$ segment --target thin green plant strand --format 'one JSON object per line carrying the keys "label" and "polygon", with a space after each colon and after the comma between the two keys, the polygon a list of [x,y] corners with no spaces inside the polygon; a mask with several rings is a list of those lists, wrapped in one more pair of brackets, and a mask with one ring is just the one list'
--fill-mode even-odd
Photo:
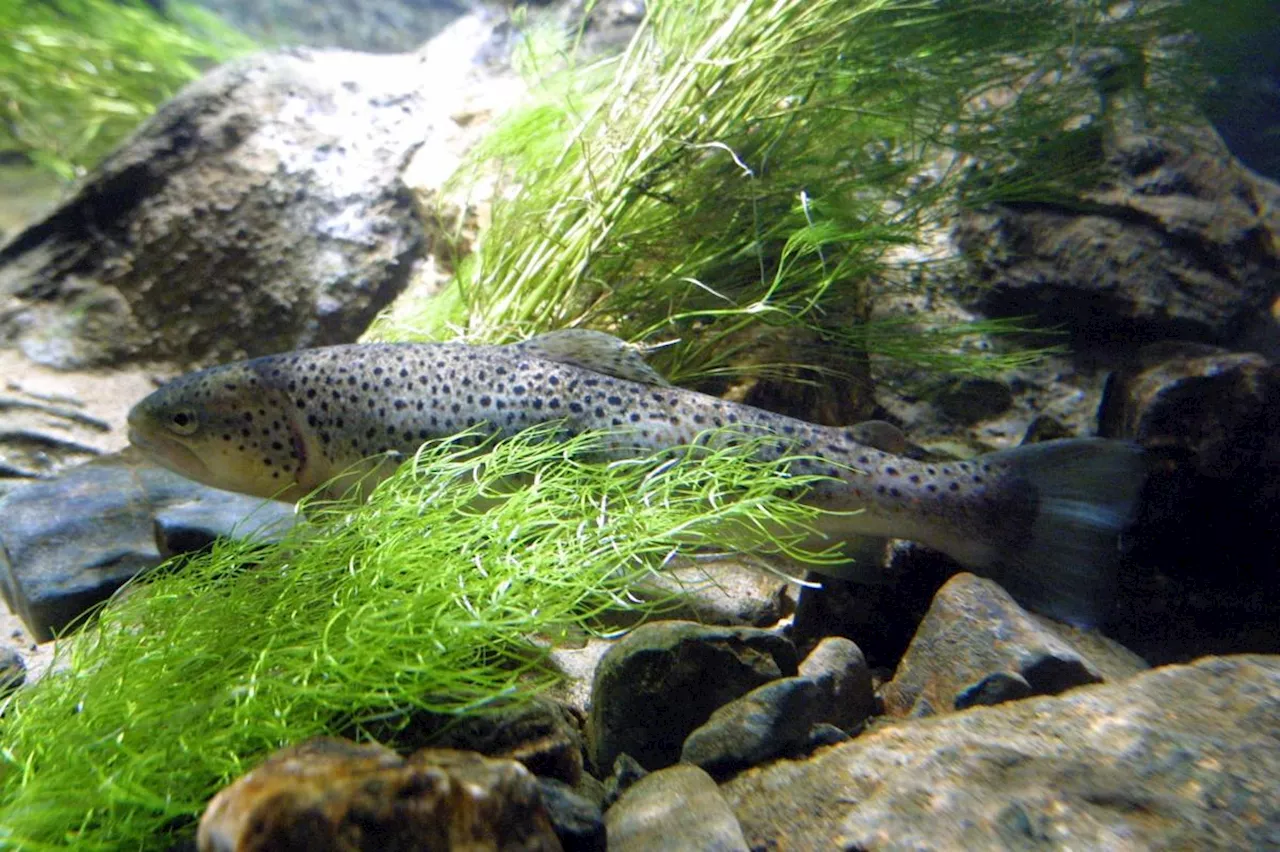
{"label": "thin green plant strand", "polygon": [[305,520],[277,545],[219,540],[208,553],[165,566],[130,584],[60,648],[55,672],[6,700],[0,744],[0,843],[10,848],[162,848],[189,831],[211,794],[273,750],[316,735],[355,731],[412,713],[473,713],[500,699],[515,700],[553,682],[556,676],[533,637],[565,628],[592,629],[602,611],[646,608],[628,595],[628,588],[683,546],[702,544],[820,560],[830,555],[800,550],[797,543],[817,513],[791,499],[813,479],[789,475],[787,462],[753,461],[754,443],[721,449],[683,448],[652,458],[606,463],[595,460],[599,435],[549,442],[550,429],[537,429],[505,441],[474,446],[470,436],[426,446],[364,504],[304,502]]}

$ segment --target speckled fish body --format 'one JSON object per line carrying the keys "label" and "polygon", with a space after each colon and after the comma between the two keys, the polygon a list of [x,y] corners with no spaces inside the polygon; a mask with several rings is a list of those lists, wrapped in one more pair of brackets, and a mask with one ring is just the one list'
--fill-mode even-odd
{"label": "speckled fish body", "polygon": [[[842,510],[826,524],[830,536],[878,535],[912,539],[944,551],[962,563],[1017,583],[1035,572],[1027,560],[1083,562],[1092,576],[1096,563],[1110,558],[1140,481],[1138,452],[1128,444],[1090,439],[1054,442],[952,463],[920,463],[859,442],[858,428],[826,427],[666,384],[637,359],[602,357],[611,349],[564,334],[506,346],[458,344],[359,344],[304,350],[216,367],[181,377],[140,402],[130,414],[131,440],[152,458],[184,475],[215,487],[293,501],[327,483],[331,493],[342,493],[356,481],[378,481],[424,442],[477,426],[508,436],[539,423],[559,422],[568,433],[607,430],[609,451],[622,456],[687,444],[709,428],[730,427],[735,434],[776,438],[761,445],[763,455],[804,454],[795,469],[836,477],[807,496],[823,507]],[[1061,613],[1077,621],[1090,620],[1074,604]],[[1056,581],[1047,596],[1058,599],[1064,591]]]}

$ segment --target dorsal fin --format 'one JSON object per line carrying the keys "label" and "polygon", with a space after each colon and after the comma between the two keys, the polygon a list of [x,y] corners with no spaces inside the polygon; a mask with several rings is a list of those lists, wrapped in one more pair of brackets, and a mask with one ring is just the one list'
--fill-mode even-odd
{"label": "dorsal fin", "polygon": [[903,455],[909,447],[909,442],[905,434],[897,427],[890,423],[880,420],[870,420],[848,427],[848,431],[852,432],[857,442],[881,451],[896,455]]}
{"label": "dorsal fin", "polygon": [[543,359],[572,365],[630,381],[661,386],[671,386],[667,380],[645,362],[637,348],[616,337],[603,332],[585,329],[564,329],[545,333],[507,347],[516,352]]}

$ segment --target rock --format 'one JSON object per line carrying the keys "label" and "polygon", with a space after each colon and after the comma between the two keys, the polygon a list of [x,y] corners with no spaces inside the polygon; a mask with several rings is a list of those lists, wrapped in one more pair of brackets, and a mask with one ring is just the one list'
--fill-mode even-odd
{"label": "rock", "polygon": [[199,825],[198,842],[202,852],[232,852],[374,849],[427,850],[457,848],[484,850],[560,850],[533,776],[515,761],[493,760],[473,753],[442,749],[423,749],[404,759],[385,747],[321,738],[280,751],[213,797]]}
{"label": "rock", "polygon": [[[851,730],[858,728],[876,709],[870,671],[858,647],[846,638],[825,638],[801,665],[799,676],[773,680],[715,710],[707,722],[692,732],[682,745],[681,762],[696,764],[715,777],[722,777],[773,758],[810,749],[815,746],[814,729],[821,724]],[[831,738],[828,733],[818,733],[818,742]]]}
{"label": "rock", "polygon": [[680,758],[682,762],[697,765],[714,777],[721,778],[779,756],[799,751],[807,744],[811,729],[820,722],[825,703],[818,684],[813,680],[801,677],[789,677],[770,682],[717,709],[706,722],[693,731],[684,742]]}
{"label": "rock", "polygon": [[954,235],[960,251],[969,260],[980,283],[973,292],[973,303],[985,316],[1033,317],[1039,326],[1063,326],[1078,346],[1131,347],[1171,337],[1227,344],[1241,337],[1267,310],[1280,289],[1274,270],[1280,265],[1280,187],[1238,166],[1211,131],[1204,131],[1193,145],[1145,133],[1104,133],[1100,181],[1072,204],[1003,204],[962,213]]}
{"label": "rock", "polygon": [[933,395],[933,403],[950,419],[963,424],[970,424],[998,416],[1010,408],[1013,403],[1013,393],[1007,383],[986,378],[959,378],[948,382]]}
{"label": "rock", "polygon": [[25,684],[27,672],[26,666],[21,656],[15,648],[0,646],[0,698]]}
{"label": "rock", "polygon": [[802,587],[793,624],[792,638],[800,648],[811,648],[828,635],[849,637],[863,651],[869,664],[878,669],[893,669],[911,641],[914,630],[928,609],[935,593],[949,577],[961,569],[954,561],[944,555],[912,543],[895,541],[877,567],[882,582],[852,582],[811,573],[805,578],[822,584],[818,588]]}
{"label": "rock", "polygon": [[751,628],[709,627],[687,622],[663,621],[640,626],[606,653],[595,674],[588,726],[589,753],[594,767],[607,767],[624,751],[650,771],[677,762],[685,736],[708,719],[716,708],[768,681],[795,674],[797,669],[795,649],[787,640],[767,631]]}
{"label": "rock", "polygon": [[547,810],[551,825],[566,852],[603,852],[606,848],[606,831],[601,806],[574,791],[572,787],[552,778],[538,778],[537,783],[543,803]]}
{"label": "rock", "polygon": [[430,77],[416,56],[374,56],[336,51],[298,51],[250,57],[216,69],[169,101],[50,214],[0,247],[0,297],[7,301],[0,339],[15,344],[33,360],[60,368],[165,360],[188,365],[354,340],[405,285],[415,262],[426,253],[422,225],[400,180],[400,172],[431,130]]}
{"label": "rock", "polygon": [[612,771],[605,783],[602,804],[606,809],[616,802],[626,790],[648,774],[647,770],[628,754],[623,753],[616,758],[613,764]]}
{"label": "rock", "polygon": [[715,783],[703,770],[693,766],[677,765],[649,774],[634,785],[606,814],[609,852],[649,852],[656,849],[695,852],[746,852],[748,847],[736,817],[725,801]]}
{"label": "rock", "polygon": [[1131,366],[1116,372],[1109,383],[1100,414],[1100,429],[1105,436],[1137,440],[1146,447],[1153,463],[1136,525],[1125,537],[1132,566],[1124,575],[1119,612],[1107,631],[1152,662],[1184,661],[1204,653],[1280,652],[1280,598],[1270,592],[1280,555],[1280,531],[1274,523],[1275,506],[1280,502],[1280,480],[1273,474],[1280,464],[1280,368],[1260,355],[1180,343],[1168,343],[1145,348]]}
{"label": "rock", "polygon": [[[103,601],[135,574],[162,561],[162,545],[168,552],[184,543],[198,543],[212,536],[232,534],[268,539],[279,535],[294,523],[293,507],[203,486],[143,461],[132,449],[70,470],[53,478],[16,489],[0,499],[0,589],[11,610],[20,615],[37,641],[50,639],[95,604]],[[157,542],[157,516],[173,517],[179,512],[190,535]]]}
{"label": "rock", "polygon": [[828,723],[846,731],[853,731],[862,725],[866,719],[876,714],[878,708],[873,687],[872,675],[864,656],[856,644],[844,637],[829,637],[822,640],[800,665],[798,671],[800,676],[814,681],[818,686],[829,709],[822,714],[821,722]]}
{"label": "rock", "polygon": [[663,601],[663,618],[693,621],[704,624],[770,627],[794,611],[794,600],[789,582],[777,576],[739,563],[731,559],[719,559],[711,562],[667,568],[643,580],[630,590],[632,594],[650,600]]}
{"label": "rock", "polygon": [[574,788],[582,781],[584,743],[580,728],[580,720],[571,709],[545,697],[536,696],[529,699],[500,703],[466,715],[415,713],[407,719],[389,718],[385,729],[376,724],[362,723],[362,731],[378,740],[394,740],[400,748],[411,749],[427,746],[473,751],[488,757],[517,760],[537,776],[556,779]]}
{"label": "rock", "polygon": [[465,5],[452,3],[424,3],[417,0],[383,0],[355,3],[338,0],[274,0],[270,3],[242,2],[235,0],[206,0],[200,5],[215,11],[233,26],[261,43],[332,47],[380,53],[398,52],[412,50],[439,32],[465,9]]}
{"label": "rock", "polygon": [[1122,848],[1273,849],[1280,839],[1280,720],[1280,657],[1205,658],[1194,664],[1147,671],[1128,681],[1081,688],[1059,697],[1042,697],[884,727],[821,751],[806,761],[783,761],[743,773],[720,788],[738,817],[750,847],[797,850],[980,849],[1005,848],[1086,849]]}
{"label": "rock", "polygon": [[[882,689],[886,714],[893,716],[926,716],[983,704],[993,704],[1034,695],[1055,694],[1074,687],[1104,680],[1101,669],[1050,626],[1052,622],[1030,616],[997,583],[964,572],[953,577],[940,589],[889,683]],[[1145,667],[1135,658],[1129,675]]]}

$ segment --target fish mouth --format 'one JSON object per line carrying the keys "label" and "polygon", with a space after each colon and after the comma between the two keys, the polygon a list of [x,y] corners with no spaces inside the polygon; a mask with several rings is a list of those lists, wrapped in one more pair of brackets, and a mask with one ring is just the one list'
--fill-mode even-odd
{"label": "fish mouth", "polygon": [[150,434],[136,427],[130,427],[128,431],[128,440],[151,460],[176,473],[198,481],[208,480],[209,472],[206,466],[192,450],[183,444],[167,436]]}

